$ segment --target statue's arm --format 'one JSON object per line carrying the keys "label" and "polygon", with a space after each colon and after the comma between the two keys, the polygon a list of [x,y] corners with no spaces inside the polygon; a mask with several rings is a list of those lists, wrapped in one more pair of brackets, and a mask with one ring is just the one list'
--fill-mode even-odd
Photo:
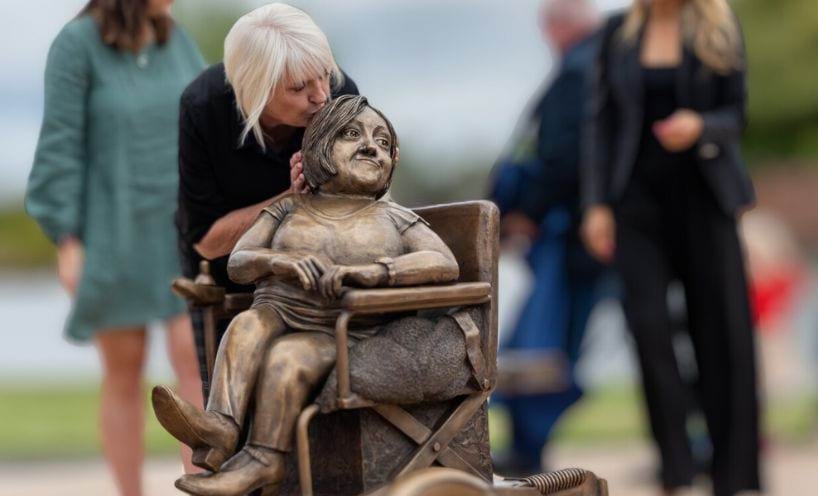
{"label": "statue's arm", "polygon": [[429,283],[439,283],[456,281],[459,275],[459,266],[449,247],[424,222],[417,222],[402,233],[406,254],[394,258],[391,269],[391,276],[391,285],[408,286]]}
{"label": "statue's arm", "polygon": [[343,282],[364,287],[391,286],[410,286],[431,283],[439,283],[456,281],[459,275],[459,268],[456,260],[451,251],[443,242],[425,223],[417,222],[403,232],[402,237],[405,253],[395,258],[382,258],[370,264],[347,266],[334,265],[324,271],[318,283],[319,292],[326,297],[333,298],[341,295]]}
{"label": "statue's arm", "polygon": [[280,254],[270,249],[273,237],[279,225],[279,221],[271,215],[262,213],[248,230],[240,237],[233,250],[228,261],[228,276],[235,282],[241,284],[249,284],[261,278],[274,274],[274,259]]}
{"label": "statue's arm", "polygon": [[238,241],[228,261],[228,275],[235,282],[241,284],[249,284],[264,278],[274,276],[284,278],[296,278],[305,290],[311,290],[317,288],[319,279],[326,268],[326,263],[313,255],[302,255],[284,253],[270,249],[273,237],[280,224],[279,220],[275,217],[263,212],[253,225]]}

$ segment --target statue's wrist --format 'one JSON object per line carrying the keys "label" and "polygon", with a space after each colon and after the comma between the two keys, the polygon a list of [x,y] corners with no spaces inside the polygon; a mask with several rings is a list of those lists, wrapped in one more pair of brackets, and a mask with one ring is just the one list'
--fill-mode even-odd
{"label": "statue's wrist", "polygon": [[388,286],[394,286],[397,281],[397,277],[394,260],[390,257],[382,257],[375,261],[377,264],[385,269],[386,276],[384,280]]}

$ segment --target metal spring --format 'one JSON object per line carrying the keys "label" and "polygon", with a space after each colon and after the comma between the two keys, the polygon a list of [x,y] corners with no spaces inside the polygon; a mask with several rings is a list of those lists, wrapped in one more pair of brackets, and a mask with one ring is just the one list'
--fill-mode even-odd
{"label": "metal spring", "polygon": [[526,477],[522,479],[530,486],[536,488],[541,494],[546,495],[573,488],[583,483],[586,477],[591,472],[578,468],[568,468],[553,472]]}

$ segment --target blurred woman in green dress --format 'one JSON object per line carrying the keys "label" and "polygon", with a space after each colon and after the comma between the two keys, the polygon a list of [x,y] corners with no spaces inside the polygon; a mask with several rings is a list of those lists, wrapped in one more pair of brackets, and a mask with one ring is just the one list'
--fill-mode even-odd
{"label": "blurred woman in green dress", "polygon": [[[203,402],[190,322],[182,300],[171,293],[169,284],[180,272],[173,216],[176,207],[179,98],[184,88],[205,66],[195,43],[172,21],[169,11],[172,0],[91,0],[76,18],[63,27],[51,46],[46,63],[44,117],[26,194],[26,209],[58,247],[58,276],[73,299],[72,310],[64,332],[74,342],[94,342],[100,353],[103,373],[100,414],[102,445],[122,495],[141,495],[145,398],[141,385],[147,348],[146,324],[160,319],[166,324],[169,356],[179,382],[180,394],[196,404]],[[183,456],[188,469],[190,453]]]}

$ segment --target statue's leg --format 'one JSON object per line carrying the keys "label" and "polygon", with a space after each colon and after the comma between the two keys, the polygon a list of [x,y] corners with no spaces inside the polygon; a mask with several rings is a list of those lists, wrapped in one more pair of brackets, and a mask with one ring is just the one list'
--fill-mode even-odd
{"label": "statue's leg", "polygon": [[154,409],[160,423],[175,437],[193,449],[193,464],[212,471],[219,470],[223,462],[235,452],[240,430],[244,421],[248,402],[254,388],[259,366],[264,358],[264,353],[274,338],[284,332],[285,326],[275,310],[261,306],[239,314],[231,323],[218,351],[207,409],[204,411],[174,394],[170,389],[160,386],[154,387],[153,398]]}
{"label": "statue's leg", "polygon": [[220,344],[215,362],[210,392],[206,410],[220,413],[233,419],[238,426],[243,426],[246,414],[247,405],[255,387],[259,369],[263,362],[265,354],[276,337],[284,333],[286,326],[277,312],[269,306],[261,305],[238,314],[231,322]]}
{"label": "statue's leg", "polygon": [[328,334],[317,332],[297,332],[280,337],[269,350],[255,389],[255,400],[254,419],[247,443],[286,452],[291,450],[295,424],[309,397],[316,387],[321,385],[335,364],[336,356],[336,345],[334,337]]}
{"label": "statue's leg", "polygon": [[335,362],[335,338],[327,334],[312,332],[298,332],[279,337],[267,351],[255,388],[253,419],[247,443],[241,450],[221,466],[218,472],[208,476],[186,475],[176,482],[178,488],[193,494],[206,494],[214,496],[245,494],[263,486],[274,491],[285,475],[284,453],[291,449],[295,423],[308,398],[311,391],[325,379]]}

